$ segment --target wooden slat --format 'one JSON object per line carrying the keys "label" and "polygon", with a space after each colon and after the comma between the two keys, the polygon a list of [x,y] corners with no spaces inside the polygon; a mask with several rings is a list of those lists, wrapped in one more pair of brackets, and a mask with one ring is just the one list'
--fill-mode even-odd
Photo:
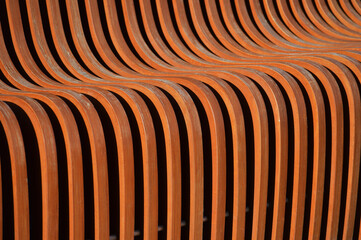
{"label": "wooden slat", "polygon": [[[20,1],[0,0],[0,70],[0,120],[8,143],[11,173],[0,172],[12,178],[13,208],[13,220],[3,219],[0,207],[0,239],[3,234],[3,226],[10,226],[15,239],[29,239],[32,234],[41,234],[43,239],[57,239],[66,235],[71,239],[193,239],[283,239],[356,238],[358,220],[361,143],[361,4],[355,0],[292,0],[288,2],[280,0],[243,0],[234,2],[224,0],[88,1]],[[32,193],[34,181],[27,182],[27,176],[35,177],[28,171],[39,164],[40,193]],[[11,108],[19,108],[28,118],[35,132],[34,140],[27,135],[20,114]],[[37,215],[31,212],[33,194],[42,198],[41,213]],[[24,144],[36,140],[34,152],[39,152],[38,159],[28,159],[32,155]],[[41,222],[41,233],[30,232],[35,220]]]}

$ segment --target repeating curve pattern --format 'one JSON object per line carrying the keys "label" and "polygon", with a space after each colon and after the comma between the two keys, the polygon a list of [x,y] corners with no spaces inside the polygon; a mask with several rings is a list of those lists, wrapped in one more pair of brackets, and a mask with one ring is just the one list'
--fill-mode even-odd
{"label": "repeating curve pattern", "polygon": [[193,240],[250,239],[361,239],[361,3],[357,0],[121,0],[87,1],[77,0],[45,0],[41,1],[0,0],[0,239],[97,239]]}

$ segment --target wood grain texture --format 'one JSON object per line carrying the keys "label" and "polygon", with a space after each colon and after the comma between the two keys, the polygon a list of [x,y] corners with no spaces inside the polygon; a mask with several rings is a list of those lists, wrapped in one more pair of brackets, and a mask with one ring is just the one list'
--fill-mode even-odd
{"label": "wood grain texture", "polygon": [[28,239],[32,238],[53,239],[165,239],[169,240],[198,239],[361,239],[360,213],[361,107],[361,4],[358,0],[261,0],[241,0],[233,2],[224,0],[86,1],[71,0],[21,1],[0,0],[0,110],[1,138],[7,141],[0,165],[0,200],[11,205],[0,205],[0,238]]}

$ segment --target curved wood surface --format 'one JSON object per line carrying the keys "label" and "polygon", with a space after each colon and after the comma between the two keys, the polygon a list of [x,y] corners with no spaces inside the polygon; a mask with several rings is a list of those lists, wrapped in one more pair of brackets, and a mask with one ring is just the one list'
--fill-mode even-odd
{"label": "curved wood surface", "polygon": [[[45,239],[165,239],[170,240],[197,239],[361,239],[360,161],[361,156],[361,3],[356,0],[261,0],[242,0],[233,2],[224,0],[86,1],[22,1],[2,0],[0,11],[0,121],[8,149],[1,155],[0,172],[0,201],[13,201],[11,206],[0,205],[0,239],[11,237],[18,239],[40,238]],[[30,172],[34,168],[40,168],[36,173]],[[32,199],[40,199],[35,205]]]}

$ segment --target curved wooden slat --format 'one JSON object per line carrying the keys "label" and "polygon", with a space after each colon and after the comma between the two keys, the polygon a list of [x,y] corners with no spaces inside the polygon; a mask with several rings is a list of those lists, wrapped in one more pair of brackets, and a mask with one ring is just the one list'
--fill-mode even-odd
{"label": "curved wooden slat", "polygon": [[[20,127],[15,115],[10,108],[4,102],[0,102],[0,120],[6,134],[9,148],[10,158],[12,170],[14,203],[14,235],[15,239],[30,239],[30,226],[29,211],[28,194],[25,149]],[[1,219],[3,219],[2,212],[2,207],[1,210]],[[1,228],[2,226],[3,220],[1,220]],[[3,235],[1,230],[1,239]]]}
{"label": "curved wooden slat", "polygon": [[[29,141],[28,136],[21,140],[22,128],[11,108],[14,104],[24,111],[34,128],[40,159],[42,210],[42,238],[54,240],[67,233],[70,239],[83,239],[90,235],[96,239],[132,239],[138,237],[151,240],[165,237],[169,239],[262,239],[266,237],[299,239],[338,238],[356,238],[357,226],[361,145],[361,33],[361,4],[355,0],[293,0],[289,1],[255,0],[228,1],[224,0],[89,1],[19,1],[1,0],[0,13],[0,117],[9,145],[14,213],[13,229],[15,239],[29,239],[32,221],[29,211],[27,174],[24,140]],[[85,196],[89,190],[94,195],[89,199]],[[164,200],[167,206],[159,206]],[[94,219],[85,219],[90,214]],[[136,179],[139,173],[143,179]]]}
{"label": "curved wooden slat", "polygon": [[59,202],[58,197],[58,187],[57,160],[55,140],[53,130],[49,118],[43,109],[40,104],[29,98],[25,97],[15,97],[6,95],[2,95],[0,100],[10,102],[22,108],[26,113],[33,125],[38,144],[39,157],[41,170],[41,185],[42,191],[41,195],[42,203],[42,235],[44,239],[50,238],[54,239],[58,239],[58,221],[59,213],[58,206]]}

